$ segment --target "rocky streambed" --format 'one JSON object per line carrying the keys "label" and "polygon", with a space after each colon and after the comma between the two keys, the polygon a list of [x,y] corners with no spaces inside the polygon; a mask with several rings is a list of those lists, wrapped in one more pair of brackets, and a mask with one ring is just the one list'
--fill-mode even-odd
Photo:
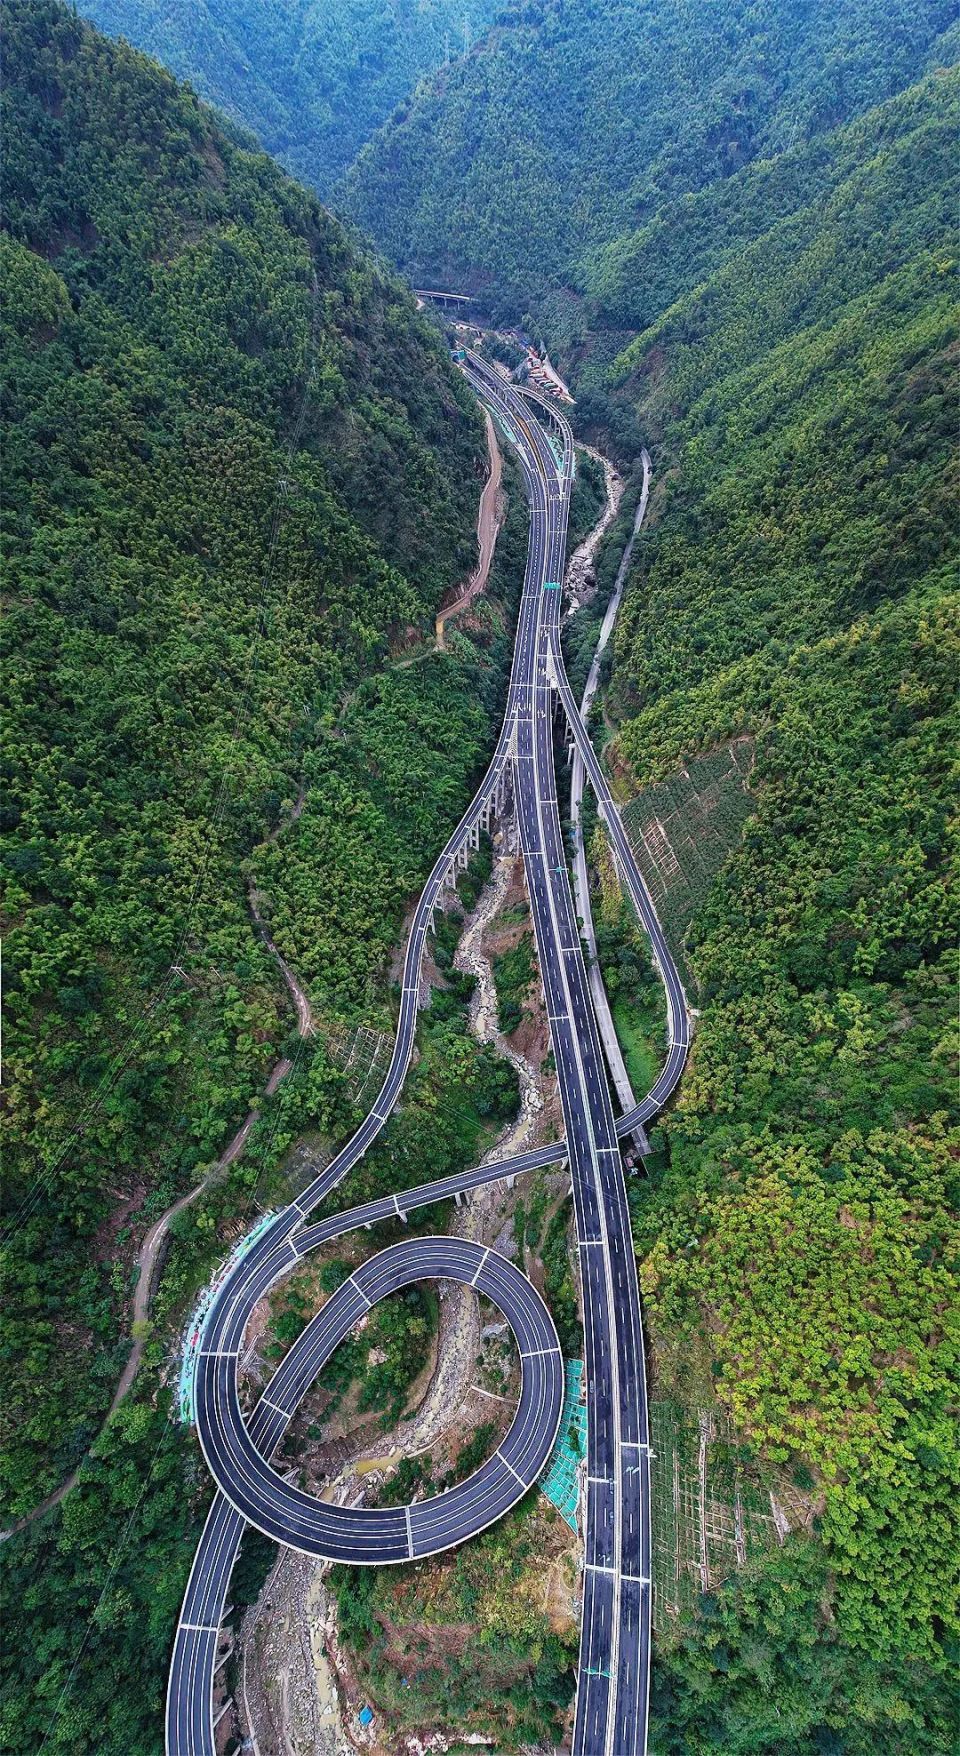
{"label": "rocky streambed", "polygon": [[[325,1564],[283,1551],[257,1604],[247,1613],[238,1640],[243,1715],[249,1746],[259,1756],[338,1756],[353,1749],[370,1748],[370,1738],[356,1722],[355,1704],[348,1712],[342,1709],[337,1680],[350,1692],[350,1667],[337,1645],[334,1605],[324,1583]],[[457,1438],[488,1416],[497,1401],[475,1384],[483,1341],[476,1295],[456,1283],[441,1284],[436,1368],[420,1406],[388,1435],[351,1457],[326,1493],[339,1500],[362,1499],[400,1456],[419,1453],[442,1444],[455,1426]],[[516,1069],[520,1094],[519,1112],[487,1153],[485,1163],[512,1155],[534,1140],[546,1106],[542,1078],[534,1064],[499,1031],[497,997],[491,961],[483,946],[516,880],[516,856],[501,833],[492,875],[465,923],[453,963],[459,971],[474,974],[477,987],[470,1008],[470,1027],[480,1042],[493,1045]],[[451,1233],[512,1249],[511,1206],[501,1185],[494,1184],[466,1195],[451,1216]]]}
{"label": "rocky streambed", "polygon": [[605,502],[598,520],[569,558],[564,581],[567,601],[567,618],[593,598],[596,588],[595,562],[600,546],[617,516],[625,487],[623,479],[609,458],[591,446],[580,446],[603,468],[606,494]]}

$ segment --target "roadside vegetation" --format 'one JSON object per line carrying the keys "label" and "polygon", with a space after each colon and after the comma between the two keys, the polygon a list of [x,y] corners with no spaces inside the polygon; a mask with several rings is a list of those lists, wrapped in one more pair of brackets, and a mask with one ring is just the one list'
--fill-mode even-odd
{"label": "roadside vegetation", "polygon": [[576,1287],[571,1255],[572,1198],[567,1196],[550,1219],[540,1253],[544,1270],[544,1295],[554,1321],[563,1354],[566,1359],[582,1357],[583,1334],[578,1307]]}
{"label": "roadside vegetation", "polygon": [[[0,237],[5,333],[7,640],[18,666],[8,698],[4,816],[7,891],[6,1297],[4,1308],[6,1518],[30,1512],[94,1446],[67,1501],[2,1546],[7,1619],[0,1748],[150,1755],[161,1748],[165,1683],[177,1611],[210,1489],[195,1443],[173,1424],[168,1378],[181,1324],[198,1287],[270,1196],[289,1186],[281,1167],[301,1135],[327,1151],[355,1121],[349,1084],[321,1038],[294,1039],[288,998],[246,910],[250,863],[267,878],[271,926],[299,957],[325,1014],[390,1028],[385,952],[399,940],[405,906],[467,798],[492,736],[524,546],[523,502],[513,491],[491,594],[444,658],[390,670],[418,641],[428,653],[437,603],[472,567],[483,436],[469,399],[407,295],[355,248],[325,211],[142,57],[98,37],[62,6],[6,6],[6,230]],[[515,1103],[452,1016],[425,1047],[433,1103],[451,1094],[443,1123],[402,1124],[420,1174],[469,1160]],[[125,1357],[130,1261],[144,1227],[209,1169],[253,1102],[262,1110],[243,1155],[173,1225],[139,1383],[103,1436],[96,1438]],[[347,767],[370,712],[379,744],[362,748],[370,797],[411,839],[390,838],[376,909],[360,880],[376,813],[359,799],[353,822],[323,753],[335,743]],[[312,864],[296,918],[269,835],[279,829],[292,867],[301,818]],[[457,748],[434,749],[442,714],[458,703]],[[295,1066],[271,1098],[262,1099],[268,1072],[285,1050]],[[329,900],[341,937],[324,941],[318,896]],[[410,790],[392,721],[404,723]]]}
{"label": "roadside vegetation", "polygon": [[[782,218],[630,345],[609,381],[659,440],[661,485],[617,636],[612,701],[622,723],[610,757],[622,798],[640,792],[636,812],[677,904],[697,1022],[691,1066],[658,1136],[663,1147],[652,1177],[630,1188],[641,1277],[661,1388],[691,1400],[704,1394],[688,1377],[708,1338],[713,1393],[760,1464],[785,1476],[806,1500],[809,1535],[794,1535],[757,1580],[734,1583],[663,1645],[653,1748],[747,1750],[947,1751],[960,1616],[942,1565],[957,1543],[956,1335],[949,1314],[957,1302],[955,1002],[948,753],[954,742],[958,638],[952,498],[954,315],[945,269],[953,250],[946,133],[955,127],[956,77],[941,74],[857,124],[835,145],[830,198]],[[681,840],[699,808],[700,765],[728,768],[741,738],[756,740],[726,855],[700,893],[679,896],[676,869],[695,877]],[[749,1673],[769,1678],[768,1710]]]}
{"label": "roadside vegetation", "polygon": [[[317,1387],[327,1396],[321,1413],[324,1421],[335,1415],[349,1393],[357,1414],[378,1413],[385,1431],[396,1424],[405,1406],[412,1385],[428,1361],[431,1339],[437,1328],[436,1294],[432,1288],[414,1285],[381,1301],[372,1309],[362,1330],[345,1338],[316,1378]],[[286,1288],[271,1315],[268,1357],[279,1359],[302,1331],[312,1312],[300,1286]],[[343,1263],[343,1274],[326,1275],[326,1290],[331,1293],[351,1269]]]}
{"label": "roadside vegetation", "polygon": [[479,1045],[468,1030],[465,1009],[460,1008],[455,1016],[429,1019],[421,1026],[419,1060],[409,1076],[403,1102],[367,1154],[332,1198],[337,1208],[449,1175],[476,1164],[498,1133],[517,1113],[518,1097],[515,1071],[488,1045]]}
{"label": "roadside vegetation", "polygon": [[642,1097],[654,1085],[665,1056],[665,1002],[661,981],[652,960],[649,942],[638,924],[633,908],[621,891],[613,869],[603,829],[597,829],[597,862],[605,871],[606,880],[595,920],[597,958],[603,977],[620,1046],[636,1098]]}
{"label": "roadside vegetation", "polygon": [[694,1619],[672,1631],[669,1626],[658,1639],[652,1678],[650,1756],[758,1756],[875,1756],[881,1748],[901,1756],[947,1756],[955,1747],[955,1702],[930,1669],[900,1653],[880,1661],[860,1650],[853,1661],[844,1637],[822,1611],[834,1588],[822,1547],[808,1542],[791,1545],[702,1599]]}
{"label": "roadside vegetation", "polygon": [[498,1023],[501,1033],[508,1035],[518,1027],[524,1015],[524,1002],[538,975],[532,933],[526,930],[514,947],[496,956],[491,965],[497,994],[498,1010]]}
{"label": "roadside vegetation", "polygon": [[568,531],[568,553],[578,546],[595,526],[603,510],[606,500],[606,488],[603,468],[596,458],[581,449],[577,449],[575,473],[571,492]]}
{"label": "roadside vegetation", "polygon": [[493,1734],[501,1750],[516,1750],[531,1743],[556,1743],[573,1695],[577,1642],[574,1624],[554,1625],[544,1597],[549,1570],[569,1547],[570,1532],[536,1490],[492,1528],[451,1554],[417,1566],[367,1569],[334,1567],[329,1579],[337,1601],[338,1635],[347,1647],[362,1690],[369,1694],[393,1731],[413,1730],[426,1724],[454,1735]]}
{"label": "roadside vegetation", "polygon": [[426,653],[412,665],[387,671],[360,686],[332,733],[316,744],[305,760],[306,802],[300,816],[252,856],[261,904],[276,943],[324,1012],[348,1019],[368,1018],[382,991],[382,972],[397,942],[404,908],[426,873],[425,851],[440,848],[467,800],[490,747],[502,685],[502,673],[460,635],[447,654]]}

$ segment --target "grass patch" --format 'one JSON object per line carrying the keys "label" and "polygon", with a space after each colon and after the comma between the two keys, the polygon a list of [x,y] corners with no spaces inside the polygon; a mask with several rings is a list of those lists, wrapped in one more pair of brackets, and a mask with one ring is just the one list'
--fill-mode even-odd
{"label": "grass patch", "polygon": [[611,1010],[618,1039],[635,1095],[639,1098],[651,1088],[659,1070],[657,1058],[651,1045],[651,1018],[649,1011],[641,1012],[634,1001],[620,993],[612,1003]]}
{"label": "grass patch", "polygon": [[623,896],[610,864],[603,832],[598,830],[594,843],[601,851],[600,867],[603,874],[603,890],[596,925],[597,956],[609,999],[613,1021],[635,1095],[640,1097],[652,1087],[664,1057],[665,1001],[660,978],[652,962],[648,940],[638,924],[630,903]]}

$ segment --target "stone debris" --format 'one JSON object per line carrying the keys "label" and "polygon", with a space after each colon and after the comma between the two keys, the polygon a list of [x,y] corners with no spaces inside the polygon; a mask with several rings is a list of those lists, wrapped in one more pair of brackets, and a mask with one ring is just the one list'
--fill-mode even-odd
{"label": "stone debris", "polygon": [[352,1756],[353,1747],[341,1719],[335,1667],[329,1655],[328,1630],[330,1611],[324,1580],[327,1565],[287,1549],[282,1551],[256,1606],[246,1613],[239,1638],[243,1649],[241,1694],[249,1749],[261,1756]]}
{"label": "stone debris", "polygon": [[496,857],[491,879],[481,894],[476,909],[466,922],[454,959],[455,969],[476,976],[477,986],[470,1008],[470,1026],[480,1042],[493,1045],[515,1068],[520,1086],[520,1109],[517,1117],[485,1157],[484,1163],[516,1153],[528,1144],[545,1103],[539,1075],[528,1059],[513,1047],[499,1031],[497,998],[490,961],[483,950],[483,938],[500,909],[511,883],[516,857],[501,852]]}
{"label": "stone debris", "polygon": [[[356,1681],[337,1640],[335,1604],[324,1583],[327,1565],[284,1549],[256,1606],[246,1613],[240,1633],[243,1714],[248,1748],[257,1756],[342,1756],[379,1747],[379,1713],[366,1729],[356,1720]],[[341,1503],[360,1502],[376,1491],[394,1461],[429,1450],[449,1434],[460,1411],[472,1392],[483,1343],[503,1336],[508,1326],[500,1320],[481,1325],[476,1293],[458,1283],[439,1283],[439,1327],[435,1373],[420,1407],[396,1427],[393,1434],[351,1457],[324,1493]],[[517,1070],[521,1099],[517,1118],[505,1129],[483,1162],[515,1154],[535,1135],[545,1100],[540,1077],[530,1062],[502,1038],[497,1021],[497,1000],[491,965],[482,948],[483,937],[503,903],[512,878],[515,855],[502,852],[496,857],[493,874],[465,925],[454,959],[456,969],[474,974],[478,982],[470,1011],[470,1026],[480,1042],[493,1044]],[[511,1248],[512,1231],[502,1186],[496,1183],[469,1193],[451,1215],[451,1234]],[[430,1756],[466,1745],[492,1749],[491,1741],[479,1734],[454,1738],[438,1731],[426,1737],[411,1733],[394,1747],[406,1756]],[[346,1716],[341,1706],[340,1692],[351,1705]],[[357,1468],[371,1461],[382,1467]]]}
{"label": "stone debris", "polygon": [[569,616],[592,599],[596,590],[595,561],[600,544],[616,518],[625,487],[624,481],[609,459],[591,446],[580,446],[603,467],[606,491],[606,501],[599,520],[572,554],[568,563],[565,580]]}

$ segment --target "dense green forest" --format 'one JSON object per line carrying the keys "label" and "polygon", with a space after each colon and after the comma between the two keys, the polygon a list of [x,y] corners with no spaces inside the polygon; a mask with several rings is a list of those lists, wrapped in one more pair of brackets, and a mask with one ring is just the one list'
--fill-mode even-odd
{"label": "dense green forest", "polygon": [[[958,179],[951,175],[951,147],[960,117],[960,79],[956,71],[934,77],[855,127],[856,151],[831,194],[779,219],[643,332],[607,373],[604,387],[629,404],[649,438],[683,448],[681,477],[670,484],[654,544],[646,547],[648,590],[632,594],[619,629],[619,652],[639,700],[695,683],[775,640],[786,655],[797,639],[829,634],[900,596],[951,551],[954,307],[952,272]],[[670,618],[664,617],[660,574],[669,579]]]}
{"label": "dense green forest", "polygon": [[[525,515],[513,482],[490,602],[441,657],[430,654],[435,607],[472,567],[484,446],[473,406],[409,295],[363,255],[319,205],[138,52],[106,42],[60,5],[5,5],[5,230],[0,238],[5,345],[4,406],[8,680],[4,788],[8,1104],[5,1122],[4,1491],[7,1517],[29,1512],[96,1443],[65,1504],[3,1545],[8,1621],[0,1747],[129,1752],[158,1750],[172,1630],[209,1484],[196,1452],[169,1423],[170,1348],[193,1291],[260,1204],[281,1196],[283,1155],[300,1136],[334,1142],[355,1122],[351,1093],[321,1037],[294,1047],[288,997],[248,913],[247,886],[255,876],[276,937],[296,953],[324,1024],[392,1026],[384,956],[399,938],[403,909],[463,804],[493,737],[509,651],[509,614],[522,574]],[[515,1105],[515,1085],[467,1036],[457,992],[425,1029],[419,1080],[379,1151],[384,1177],[425,1140],[445,1171],[465,1163]],[[244,1155],[178,1219],[156,1298],[140,1386],[96,1439],[126,1352],[132,1254],[149,1221],[206,1174],[252,1102],[262,1109]],[[377,906],[356,879],[384,822],[396,826],[376,866]],[[286,1047],[295,1066],[274,1097],[261,1101],[266,1074]]]}
{"label": "dense green forest", "polygon": [[612,400],[652,441],[661,477],[617,633],[611,703],[621,722],[610,758],[623,794],[676,773],[692,757],[745,734],[756,740],[749,819],[685,936],[700,1014],[691,1066],[664,1129],[665,1162],[634,1194],[636,1240],[660,1384],[694,1399],[705,1339],[715,1393],[753,1453],[782,1474],[806,1503],[818,1545],[793,1540],[760,1582],[733,1587],[663,1649],[653,1722],[655,1750],[948,1752],[953,1746],[952,1676],[960,1619],[943,1558],[957,1552],[957,1395],[956,966],[949,835],[958,663],[955,494],[956,188],[951,186],[960,79],[939,73],[833,136],[829,157],[794,202],[769,201],[772,168],[748,169],[709,225],[732,226],[710,272],[590,381],[596,418]]}
{"label": "dense green forest", "polygon": [[542,324],[544,289],[562,287],[591,296],[595,279],[604,287],[613,270],[596,253],[655,221],[682,197],[721,184],[745,166],[814,138],[902,89],[950,54],[954,9],[944,0],[757,0],[735,5],[692,5],[689,0],[519,0],[470,56],[426,80],[363,150],[337,192],[337,201],[421,284],[470,285]]}
{"label": "dense green forest", "polygon": [[[851,186],[882,153],[891,155],[886,173],[888,184],[895,177],[908,149],[922,161],[934,191],[940,186],[950,123],[946,100],[938,117],[929,81],[895,96],[863,116],[747,166],[740,172],[663,204],[645,225],[621,236],[597,252],[586,268],[587,292],[579,320],[590,328],[641,329],[652,324],[673,302],[780,223],[794,216],[809,232],[813,213],[831,203],[834,228],[849,217]],[[948,40],[940,38],[929,62],[953,65],[957,57]],[[909,201],[917,190],[916,165],[909,164],[902,196]],[[846,215],[836,193],[847,185]],[[909,215],[894,215],[900,223]]]}
{"label": "dense green forest", "polygon": [[237,123],[252,130],[266,149],[306,183],[324,192],[423,74],[464,51],[494,15],[491,0],[332,0],[319,5],[302,0],[170,0],[160,9],[149,0],[84,0],[80,10],[105,33],[123,38],[154,56]]}
{"label": "dense green forest", "polygon": [[[958,25],[942,0],[746,0],[733,6],[517,0],[470,54],[420,83],[344,175],[336,198],[413,275],[471,284],[552,342],[578,395],[575,419],[630,465],[647,442],[656,480],[614,646],[608,764],[624,801],[744,750],[748,792],[678,945],[698,1013],[691,1065],[630,1196],[656,1390],[695,1408],[715,1399],[803,1529],[656,1635],[651,1756],[953,1756],[960,1621],[950,1566],[958,1541],[956,958],[949,857],[960,640],[956,611],[956,142]],[[195,1446],[171,1426],[165,1380],[174,1334],[195,1289],[260,1204],[281,1198],[295,1141],[324,1149],[352,1126],[355,1097],[330,1048],[337,1030],[391,1027],[389,971],[406,906],[483,762],[501,696],[525,522],[514,478],[489,603],[436,655],[427,643],[437,603],[471,568],[483,436],[463,390],[405,294],[300,187],[140,53],[106,42],[54,0],[5,0],[4,408],[8,674],[3,807],[7,944],[5,1516],[26,1512],[95,1444],[65,1506],[3,1545],[8,1620],[0,1750],[158,1752],[170,1638],[209,1485]],[[326,187],[462,24],[463,8],[226,4],[150,10],[97,0],[97,18],[155,48],[313,183]],[[509,1594],[530,1545],[529,1505],[448,1564],[442,1622],[493,1629],[480,1666],[432,1654],[408,1699],[384,1656],[387,1626],[419,1608],[416,1579],[338,1578],[344,1636],[366,1653],[366,1676],[401,1715],[456,1704],[485,1725],[491,1695],[512,1695],[505,1736],[546,1735],[570,1691],[570,1648],[541,1639]],[[335,1205],[466,1165],[516,1105],[512,1075],[468,1036],[449,916],[433,948],[447,985],[433,994],[406,1100]],[[243,1158],[176,1222],[139,1388],[96,1439],[125,1352],[133,1252],[148,1223],[212,1165],[284,1050],[295,1067],[263,1109]],[[287,997],[248,911],[254,882],[272,935],[308,989],[322,1034],[296,1046]],[[580,1334],[563,1206],[542,1241],[546,1284],[569,1353]],[[656,1011],[622,923],[601,925],[601,946],[632,1012]],[[529,971],[520,946],[503,997],[521,1010]],[[487,849],[460,888],[468,904],[486,869]]]}
{"label": "dense green forest", "polygon": [[[282,989],[247,916],[243,863],[296,795],[343,696],[400,641],[429,625],[443,591],[468,572],[473,554],[479,434],[467,400],[405,294],[355,252],[330,216],[268,161],[236,146],[189,94],[143,57],[99,38],[62,8],[7,6],[6,193],[2,257],[6,327],[5,508],[10,673],[4,802],[8,860],[6,1171],[20,1296],[8,1309],[5,1485],[10,1509],[26,1511],[81,1452],[116,1369],[117,1306],[127,1289],[112,1261],[115,1223],[129,1224],[155,1189],[169,1194],[210,1162],[257,1094],[288,1029]],[[352,939],[354,975],[381,961],[384,930],[339,868],[350,852],[331,841],[314,852],[314,892],[341,890],[340,930]],[[456,774],[443,774],[426,834],[441,841],[481,750],[481,709],[472,706]],[[395,937],[403,890],[432,844],[416,839],[387,895],[386,933]],[[319,943],[307,958],[312,977],[326,957]]]}

